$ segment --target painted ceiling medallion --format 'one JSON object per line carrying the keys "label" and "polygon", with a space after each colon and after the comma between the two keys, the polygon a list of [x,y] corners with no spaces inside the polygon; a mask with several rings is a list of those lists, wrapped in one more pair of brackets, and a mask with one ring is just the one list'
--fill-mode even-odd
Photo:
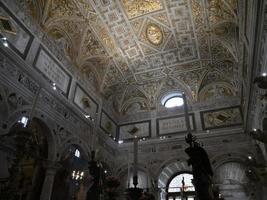
{"label": "painted ceiling medallion", "polygon": [[136,17],[149,13],[160,10],[163,8],[161,3],[160,0],[122,0],[124,6],[128,16],[130,19]]}
{"label": "painted ceiling medallion", "polygon": [[163,39],[163,34],[161,29],[158,25],[154,24],[149,24],[146,29],[146,36],[149,42],[154,45],[160,45],[162,43]]}

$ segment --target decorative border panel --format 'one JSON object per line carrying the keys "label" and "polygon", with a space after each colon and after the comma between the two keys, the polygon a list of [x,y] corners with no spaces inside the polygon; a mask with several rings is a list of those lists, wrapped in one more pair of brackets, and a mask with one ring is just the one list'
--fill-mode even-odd
{"label": "decorative border panel", "polygon": [[[28,29],[19,21],[5,5],[1,2],[0,3],[0,18],[5,21],[9,21],[8,26],[10,25],[10,28],[15,31],[3,31],[0,33],[0,37],[6,37],[10,49],[11,49],[22,58],[24,59],[26,58],[29,51],[31,45],[33,41],[34,37]],[[3,23],[0,21],[1,25]]]}
{"label": "decorative border panel", "polygon": [[115,121],[103,110],[101,112],[100,123],[100,127],[103,131],[109,135],[110,135],[114,138],[117,138],[117,131],[118,127]]}
{"label": "decorative border panel", "polygon": [[33,66],[48,80],[52,83],[55,83],[57,88],[61,90],[67,98],[69,91],[70,87],[72,78],[71,76],[57,60],[43,47],[40,44],[36,57],[35,57]]}
{"label": "decorative border panel", "polygon": [[238,126],[243,124],[243,120],[242,113],[239,105],[234,107],[231,107],[218,109],[214,110],[200,112],[201,118],[202,126],[204,130],[211,129],[221,128],[226,127],[234,126]]}
{"label": "decorative border panel", "polygon": [[98,111],[98,105],[97,103],[84,89],[77,83],[75,87],[75,90],[73,99],[73,103],[85,114],[87,114],[91,116],[95,116],[95,115]]}
{"label": "decorative border panel", "polygon": [[151,136],[151,121],[149,120],[145,121],[135,122],[132,123],[122,124],[119,126],[119,139],[128,142],[126,141],[130,141],[134,139],[134,135],[129,133],[129,131],[133,130],[133,128],[137,128],[138,130],[137,134],[138,138],[150,138]]}
{"label": "decorative border panel", "polygon": [[[187,131],[184,115],[179,115],[175,116],[157,119],[157,134],[158,136],[171,135],[175,134],[186,133]],[[189,118],[190,122],[191,130],[194,131],[196,130],[195,122],[195,118],[193,113],[191,114],[189,114]]]}

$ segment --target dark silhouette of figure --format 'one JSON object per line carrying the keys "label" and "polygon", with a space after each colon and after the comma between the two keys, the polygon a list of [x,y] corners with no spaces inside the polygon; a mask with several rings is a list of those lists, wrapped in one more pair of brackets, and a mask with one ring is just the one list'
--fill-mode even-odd
{"label": "dark silhouette of figure", "polygon": [[193,176],[194,177],[193,182],[194,185],[196,190],[197,196],[200,200],[212,200],[214,199],[212,189],[212,179],[213,173],[209,159],[207,154],[205,150],[196,142],[194,141],[196,140],[191,134],[187,137],[186,141],[190,144],[190,147],[186,148],[185,151],[188,155],[190,158],[188,159],[188,163],[189,167],[191,164],[192,168]]}
{"label": "dark silhouette of figure", "polygon": [[89,170],[90,174],[93,178],[93,183],[91,187],[89,189],[87,193],[87,200],[99,200],[100,196],[101,189],[100,182],[101,167],[99,166],[95,160],[95,151],[92,151],[91,161],[89,163]]}
{"label": "dark silhouette of figure", "polygon": [[186,191],[185,190],[185,185],[184,176],[182,179],[182,192]]}

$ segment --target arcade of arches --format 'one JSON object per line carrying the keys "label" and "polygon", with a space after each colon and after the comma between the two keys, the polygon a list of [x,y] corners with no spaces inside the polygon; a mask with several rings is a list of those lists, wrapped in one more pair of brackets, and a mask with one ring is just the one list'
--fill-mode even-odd
{"label": "arcade of arches", "polygon": [[[189,157],[184,150],[189,146],[184,139],[189,130],[197,138],[197,142],[207,151],[213,173],[212,186],[218,199],[233,200],[267,200],[267,194],[267,92],[267,0],[0,0],[0,200],[75,200],[126,199],[125,190],[134,187],[134,175],[138,175],[137,187],[150,194],[157,200],[196,200],[198,191],[193,177],[194,171],[187,161]],[[138,159],[137,166],[133,161]]]}

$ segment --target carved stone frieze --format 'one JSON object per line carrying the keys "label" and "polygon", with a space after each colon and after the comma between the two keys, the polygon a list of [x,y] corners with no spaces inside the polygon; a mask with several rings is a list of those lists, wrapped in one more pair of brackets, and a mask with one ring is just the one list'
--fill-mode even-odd
{"label": "carved stone frieze", "polygon": [[28,75],[19,67],[7,57],[4,54],[0,53],[0,69],[2,70],[2,74],[11,79],[13,79],[13,81],[18,83],[25,87],[27,90],[33,94],[36,94],[38,90],[39,86],[37,82],[35,81]]}

